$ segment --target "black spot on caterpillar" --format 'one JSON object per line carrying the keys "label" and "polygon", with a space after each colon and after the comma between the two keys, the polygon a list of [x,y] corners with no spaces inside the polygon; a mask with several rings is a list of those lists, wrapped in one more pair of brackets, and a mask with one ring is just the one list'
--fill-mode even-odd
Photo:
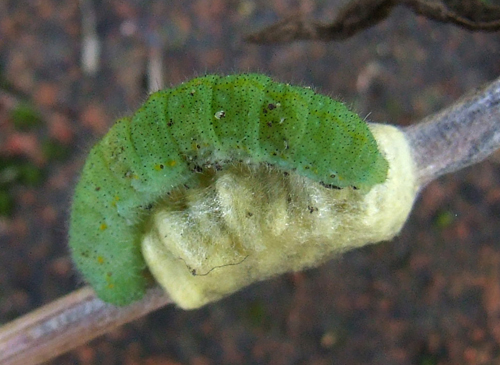
{"label": "black spot on caterpillar", "polygon": [[145,219],[154,204],[176,187],[196,184],[196,177],[206,166],[220,170],[235,160],[255,164],[270,164],[285,171],[294,171],[330,188],[354,187],[367,191],[374,185],[386,181],[388,165],[366,123],[340,103],[306,88],[273,82],[269,77],[257,74],[243,74],[224,77],[213,75],[196,78],[177,87],[153,93],[133,116],[120,119],[90,151],[74,195],[71,215],[70,242],[72,257],[76,265],[102,300],[119,305],[124,305],[142,298],[150,279],[140,248],[141,238],[146,228]]}

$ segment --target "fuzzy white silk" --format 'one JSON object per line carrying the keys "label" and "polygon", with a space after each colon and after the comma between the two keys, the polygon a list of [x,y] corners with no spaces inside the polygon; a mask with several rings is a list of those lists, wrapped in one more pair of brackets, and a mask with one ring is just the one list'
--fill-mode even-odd
{"label": "fuzzy white silk", "polygon": [[269,166],[248,166],[242,163],[217,172],[208,186],[186,190],[173,194],[174,202],[159,205],[152,216],[149,230],[142,242],[142,251],[150,271],[177,304],[184,309],[193,309],[222,298],[252,283],[282,273],[316,266],[347,250],[391,239],[400,231],[410,212],[418,190],[410,148],[402,132],[392,125],[370,124],[370,128],[376,139],[380,150],[389,163],[388,177],[384,183],[376,185],[367,193],[352,188],[330,189],[295,173],[285,174],[280,170]]}

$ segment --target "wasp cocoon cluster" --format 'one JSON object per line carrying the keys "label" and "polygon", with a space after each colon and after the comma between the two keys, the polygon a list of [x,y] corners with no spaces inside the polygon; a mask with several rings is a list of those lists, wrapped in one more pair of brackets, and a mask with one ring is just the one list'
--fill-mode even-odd
{"label": "wasp cocoon cluster", "polygon": [[391,238],[399,231],[411,207],[416,191],[411,158],[402,133],[393,127],[368,124],[343,104],[305,88],[274,82],[266,76],[257,74],[222,76],[210,75],[194,79],[175,88],[155,92],[133,116],[119,120],[99,143],[92,148],[75,191],[71,213],[70,242],[72,257],[77,267],[102,300],[118,305],[125,305],[141,298],[154,277],[182,308],[194,308],[223,297],[250,283],[279,273],[314,266],[347,249]]}
{"label": "wasp cocoon cluster", "polygon": [[401,131],[391,126],[372,124],[371,129],[383,154],[390,164],[386,181],[375,186],[367,193],[352,188],[338,189],[327,188],[295,172],[287,173],[271,166],[251,166],[240,164],[216,173],[213,184],[191,189],[181,189],[174,194],[175,204],[168,200],[158,206],[153,213],[149,232],[142,241],[142,250],[151,272],[178,305],[186,309],[192,309],[222,298],[252,283],[282,273],[316,266],[342,252],[368,244],[391,239],[400,231],[411,209],[417,190],[410,150]]}

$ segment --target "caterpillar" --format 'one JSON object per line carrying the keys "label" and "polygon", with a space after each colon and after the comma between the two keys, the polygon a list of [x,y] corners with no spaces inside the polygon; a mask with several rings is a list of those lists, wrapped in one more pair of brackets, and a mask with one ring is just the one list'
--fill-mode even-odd
{"label": "caterpillar", "polygon": [[117,305],[125,305],[141,298],[153,280],[141,252],[141,239],[150,226],[148,216],[157,203],[170,196],[178,189],[187,189],[200,184],[201,179],[207,179],[205,172],[223,170],[235,163],[251,165],[267,165],[280,170],[285,174],[293,172],[323,185],[323,189],[342,188],[357,189],[363,194],[387,179],[388,165],[367,124],[342,103],[316,93],[311,89],[272,81],[269,77],[258,74],[241,74],[226,76],[209,75],[193,79],[173,88],[152,93],[147,100],[132,116],[119,119],[102,139],[90,151],[74,193],[70,219],[69,244],[73,261],[80,272],[102,300]]}

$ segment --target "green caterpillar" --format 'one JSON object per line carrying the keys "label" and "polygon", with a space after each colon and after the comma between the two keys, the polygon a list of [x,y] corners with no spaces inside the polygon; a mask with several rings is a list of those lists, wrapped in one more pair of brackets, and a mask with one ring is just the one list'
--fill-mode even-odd
{"label": "green caterpillar", "polygon": [[118,120],[102,140],[93,147],[87,159],[74,195],[70,227],[70,246],[73,259],[77,267],[102,300],[118,305],[125,305],[141,298],[152,280],[141,253],[141,239],[148,227],[147,216],[155,204],[178,187],[196,185],[205,171],[222,169],[233,161],[255,164],[270,164],[286,172],[294,171],[329,188],[356,188],[363,192],[386,180],[388,165],[366,123],[340,103],[306,88],[273,82],[270,78],[259,74],[242,74],[223,77],[212,75],[196,78],[175,88],[154,92],[133,116]]}

